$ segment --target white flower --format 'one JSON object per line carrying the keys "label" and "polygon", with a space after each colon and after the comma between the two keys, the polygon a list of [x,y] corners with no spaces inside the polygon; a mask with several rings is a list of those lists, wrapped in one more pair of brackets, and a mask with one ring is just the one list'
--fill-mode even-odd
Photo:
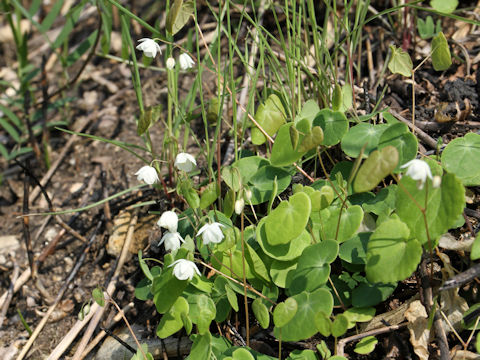
{"label": "white flower", "polygon": [[172,70],[175,66],[176,63],[174,58],[170,57],[166,60],[166,65],[167,69]]}
{"label": "white flower", "polygon": [[184,240],[178,232],[171,232],[167,231],[162,237],[162,238],[158,245],[160,246],[163,242],[166,251],[174,251],[180,248],[181,244],[179,243],[184,242]]}
{"label": "white flower", "polygon": [[422,160],[414,159],[401,166],[401,168],[407,168],[406,175],[411,177],[413,180],[417,180],[418,184],[418,189],[422,190],[427,178],[427,177],[432,180],[433,179],[431,171],[429,166],[426,162]]}
{"label": "white flower", "polygon": [[436,188],[440,187],[441,185],[442,178],[438,175],[435,175],[433,178],[433,187]]}
{"label": "white flower", "polygon": [[153,58],[156,56],[157,52],[161,54],[161,49],[158,43],[156,43],[153,39],[147,38],[143,38],[137,41],[141,42],[140,43],[135,49],[143,51],[144,55],[148,57]]}
{"label": "white flower", "polygon": [[245,203],[243,198],[240,198],[235,201],[234,209],[236,214],[239,215],[242,213]]}
{"label": "white flower", "polygon": [[144,181],[146,184],[151,185],[159,181],[158,175],[156,169],[150,166],[144,166],[136,172],[135,175],[137,175],[137,179],[140,181]]}
{"label": "white flower", "polygon": [[224,236],[220,228],[225,226],[219,223],[215,222],[211,224],[206,224],[201,228],[197,234],[198,237],[202,234],[203,243],[206,245],[209,243],[219,243],[223,240]]}
{"label": "white flower", "polygon": [[187,172],[191,172],[196,165],[196,161],[195,158],[191,155],[187,153],[179,153],[176,157],[174,164],[174,166],[179,170],[181,170]]}
{"label": "white flower", "polygon": [[161,227],[168,229],[170,232],[174,233],[177,231],[178,221],[178,217],[176,213],[172,211],[167,211],[161,214],[161,216],[157,223],[158,226]]}
{"label": "white flower", "polygon": [[191,261],[184,259],[180,259],[175,261],[168,267],[170,267],[174,266],[173,271],[173,275],[179,280],[192,280],[196,272],[199,276],[201,274],[200,273],[196,265]]}
{"label": "white flower", "polygon": [[186,53],[182,53],[179,57],[179,61],[180,67],[182,70],[186,70],[190,68],[195,64],[192,58]]}

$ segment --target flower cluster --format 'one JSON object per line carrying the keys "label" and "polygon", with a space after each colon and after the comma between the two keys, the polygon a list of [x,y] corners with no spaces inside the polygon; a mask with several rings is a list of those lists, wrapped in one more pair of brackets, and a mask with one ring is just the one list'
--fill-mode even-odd
{"label": "flower cluster", "polygon": [[157,223],[158,226],[161,227],[166,228],[168,231],[163,235],[159,244],[160,246],[163,242],[166,251],[175,251],[180,248],[181,244],[184,240],[181,235],[177,232],[178,224],[178,217],[176,213],[172,211],[165,211],[161,216]]}
{"label": "flower cluster", "polygon": [[[144,55],[151,58],[155,58],[157,51],[160,55],[162,53],[159,44],[153,39],[147,38],[143,38],[139,40],[138,39],[139,43],[135,49],[142,51]],[[195,63],[188,53],[183,53],[178,57],[178,62],[182,70],[187,70],[193,67]],[[167,69],[172,70],[175,66],[176,62],[174,58],[171,57],[167,59],[166,64]]]}

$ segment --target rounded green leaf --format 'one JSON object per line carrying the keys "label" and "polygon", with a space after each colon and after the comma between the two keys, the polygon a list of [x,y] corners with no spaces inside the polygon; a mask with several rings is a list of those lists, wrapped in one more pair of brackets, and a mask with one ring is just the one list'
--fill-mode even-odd
{"label": "rounded green leaf", "polygon": [[227,186],[235,192],[237,192],[241,189],[242,185],[242,177],[238,168],[232,165],[233,166],[226,166],[222,168],[221,173],[223,181],[227,184]]}
{"label": "rounded green leaf", "polygon": [[367,336],[358,342],[354,350],[354,352],[358,353],[359,354],[364,355],[368,354],[374,350],[376,345],[379,341],[373,336]]}
{"label": "rounded green leaf", "polygon": [[249,156],[240,159],[234,162],[231,166],[236,168],[239,170],[241,177],[241,182],[244,184],[248,183],[254,174],[261,168],[267,165],[270,165],[270,163],[267,159],[257,156]]}
{"label": "rounded green leaf", "polygon": [[282,261],[274,260],[270,266],[270,275],[274,283],[278,286],[282,288],[286,288],[286,280],[289,273],[296,269],[297,265],[297,260],[289,261]]}
{"label": "rounded green leaf", "polygon": [[277,338],[281,337],[283,341],[298,341],[307,339],[314,335],[317,331],[316,325],[312,320],[318,312],[322,311],[328,316],[330,315],[333,309],[333,298],[330,292],[325,289],[319,289],[311,293],[303,292],[300,294],[293,296],[298,305],[298,309],[293,318],[281,328],[275,326],[274,333]]}
{"label": "rounded green leaf", "polygon": [[458,0],[430,0],[430,4],[432,8],[439,12],[446,13],[451,13],[457,8],[458,4]]}
{"label": "rounded green leaf", "polygon": [[313,120],[320,110],[318,105],[316,101],[312,100],[307,100],[309,101],[306,101],[301,110],[299,114],[296,116],[295,121],[296,124],[303,119],[307,119],[310,125],[313,121]]}
{"label": "rounded green leaf", "polygon": [[173,305],[166,314],[163,315],[157,327],[156,333],[159,338],[163,339],[174,334],[182,328],[184,324],[182,320],[182,314],[188,314],[189,310],[189,305],[186,299],[182,297],[178,297]]}
{"label": "rounded green leaf", "polygon": [[265,229],[268,243],[274,246],[288,243],[292,240],[300,235],[304,231],[310,215],[311,206],[310,205],[310,198],[305,193],[301,192],[291,196],[288,201],[282,201],[267,217],[265,224]]}
{"label": "rounded green leaf", "polygon": [[[304,138],[299,133],[294,124],[290,122],[281,126],[275,139],[272,149],[272,153],[270,158],[272,165],[279,166],[287,166],[292,164],[303,156],[305,152],[303,152],[297,149],[296,150],[297,146],[293,140],[292,142],[292,132],[297,136],[296,141],[297,145],[301,137]],[[307,124],[309,122],[306,120]]]}
{"label": "rounded green leaf", "polygon": [[314,126],[309,133],[304,136],[300,143],[297,150],[301,152],[306,152],[319,146],[322,142],[324,137],[322,128],[319,126]]}
{"label": "rounded green leaf", "polygon": [[278,303],[274,310],[273,315],[274,324],[278,327],[282,327],[286,325],[295,315],[297,311],[298,307],[297,301],[291,297],[285,300],[284,302]]}
{"label": "rounded green leaf", "polygon": [[[280,126],[284,124],[286,119],[285,112],[283,105],[279,97],[272,93],[267,99],[265,103],[260,105],[255,114],[255,119],[256,121],[268,135],[272,136],[276,133]],[[256,145],[262,145],[266,140],[266,138],[262,132],[255,126],[251,130],[252,143]]]}
{"label": "rounded green leaf", "polygon": [[331,335],[332,323],[332,322],[329,317],[322,312],[320,312],[315,315],[314,321],[318,331],[322,336],[327,337]]}
{"label": "rounded green leaf", "polygon": [[391,57],[389,62],[388,67],[391,72],[395,74],[400,74],[404,76],[409,77],[412,75],[413,65],[412,61],[408,53],[401,49],[402,48],[397,48],[390,44],[391,53]]}
{"label": "rounded green leaf", "polygon": [[398,164],[399,158],[398,150],[392,146],[387,146],[379,150],[373,151],[360,167],[356,176],[354,183],[354,188],[356,192],[363,192],[372,190],[387,176],[394,171]]}
{"label": "rounded green leaf", "polygon": [[374,316],[376,311],[374,307],[354,307],[346,310],[343,314],[348,320],[349,324],[348,328],[350,328],[354,327],[357,322],[367,322],[373,319]]}
{"label": "rounded green leaf", "polygon": [[409,131],[408,126],[404,123],[399,123],[397,124],[393,124],[389,126],[385,130],[380,137],[378,145],[379,150],[384,148],[387,146],[392,146],[396,148],[398,152],[399,159],[397,168],[394,170],[398,171],[400,166],[415,158],[418,150],[418,141],[415,135],[414,135]]}
{"label": "rounded green leaf", "polygon": [[342,314],[340,314],[335,317],[331,327],[331,332],[332,336],[337,337],[339,337],[345,334],[348,329],[349,322],[346,316]]}
{"label": "rounded green leaf", "polygon": [[351,264],[366,264],[366,258],[367,246],[371,233],[372,232],[361,232],[363,233],[358,233],[353,237],[342,243],[339,250],[339,257],[343,260]]}
{"label": "rounded green leaf", "polygon": [[303,253],[298,260],[298,267],[288,275],[286,285],[290,294],[298,294],[303,291],[308,291],[310,292],[326,284],[327,281],[330,274],[330,263],[336,259],[338,252],[338,243],[333,240],[325,240],[317,244],[311,245],[304,249]]}
{"label": "rounded green leaf", "polygon": [[232,289],[228,283],[225,284],[225,289],[228,301],[230,305],[236,313],[237,312],[239,311],[238,301],[237,296],[233,289]]}
{"label": "rounded green leaf", "polygon": [[197,325],[198,332],[203,335],[208,332],[210,325],[211,321],[215,319],[216,313],[216,309],[215,305],[213,301],[209,296],[202,294],[198,295],[192,295],[188,296],[189,310],[189,316],[193,323]]}
{"label": "rounded green leaf", "polygon": [[92,296],[94,300],[99,306],[103,307],[105,304],[105,300],[103,292],[100,287],[97,286],[92,292]]}
{"label": "rounded green leaf", "polygon": [[363,157],[366,158],[370,152],[377,148],[380,137],[387,127],[389,126],[385,124],[375,125],[367,123],[361,123],[350,128],[346,135],[341,139],[341,146],[346,155],[356,158],[360,155],[362,148],[366,145],[363,153]]}
{"label": "rounded green leaf", "polygon": [[432,55],[432,65],[436,71],[442,71],[446,70],[450,67],[452,63],[451,56],[447,40],[442,31],[433,38],[431,46],[433,50]]}
{"label": "rounded green leaf", "polygon": [[[322,235],[324,235],[326,239],[336,239],[340,244],[353,236],[359,228],[362,222],[364,213],[362,208],[358,205],[354,205],[344,209],[338,208],[330,209],[330,216],[325,220]],[[341,224],[338,226],[339,219]],[[340,215],[341,210],[341,217]]]}
{"label": "rounded green leaf", "polygon": [[252,309],[256,318],[258,321],[261,327],[264,329],[268,328],[270,321],[270,317],[268,309],[264,303],[262,302],[261,298],[256,298],[252,303]]}
{"label": "rounded green leaf", "polygon": [[175,0],[168,14],[166,21],[166,29],[170,34],[174,35],[183,28],[188,21],[190,17],[194,15],[194,2],[190,0],[182,1],[184,0]]}
{"label": "rounded green leaf", "polygon": [[377,228],[371,236],[368,244],[366,269],[367,279],[372,282],[376,282],[387,283],[400,281],[409,277],[416,269],[420,261],[423,250],[421,244],[415,239],[410,238],[410,231],[405,223],[399,220],[392,219],[384,222]]}
{"label": "rounded green leaf", "polygon": [[[423,206],[427,203],[426,216],[430,238],[432,242],[453,227],[462,213],[465,206],[465,188],[454,174],[447,173],[443,175],[440,187],[434,189],[429,179],[428,182],[428,192],[423,189],[418,189],[416,181],[407,176],[403,176],[400,182],[401,186],[397,192],[396,205],[396,212],[402,221],[407,224],[410,229],[412,236],[416,237],[423,245],[428,244],[428,241],[423,214],[417,205]],[[416,200],[416,204],[412,200],[412,196]],[[424,198],[428,196],[427,200]]]}
{"label": "rounded green leaf", "polygon": [[333,111],[329,109],[323,109],[317,115],[313,122],[313,126],[320,126],[322,129],[324,138],[322,144],[326,146],[330,146],[338,144],[344,135],[347,133],[349,124],[347,119],[344,113],[337,111]]}
{"label": "rounded green leaf", "polygon": [[268,243],[265,228],[265,224],[266,218],[262,218],[258,224],[256,231],[256,237],[257,241],[264,252],[269,256],[274,259],[282,261],[287,261],[292,260],[299,257],[304,249],[309,245],[311,241],[311,237],[309,233],[305,230],[301,233],[301,235],[294,239],[290,242],[286,244],[273,246]]}
{"label": "rounded green leaf", "polygon": [[363,282],[358,285],[352,292],[352,305],[356,307],[365,307],[374,306],[384,301],[392,294],[396,287],[396,285],[390,284],[372,284]]}
{"label": "rounded green leaf", "polygon": [[232,359],[235,360],[255,360],[255,358],[247,349],[243,348],[239,348],[232,352]]}
{"label": "rounded green leaf", "polygon": [[277,193],[281,193],[287,188],[291,181],[291,176],[287,171],[271,165],[262,167],[251,177],[249,182],[252,193],[251,203],[254,205],[269,201],[273,194],[275,178],[277,185]]}
{"label": "rounded green leaf", "polygon": [[447,171],[455,174],[462,182],[466,186],[476,186],[480,185],[480,162],[477,160],[480,159],[480,134],[469,133],[462,137],[456,138],[449,143],[443,151],[441,160],[443,165]]}
{"label": "rounded green leaf", "polygon": [[211,204],[215,202],[220,194],[219,193],[218,184],[215,182],[213,182],[208,184],[202,192],[200,199],[200,209],[204,209],[211,205]]}
{"label": "rounded green leaf", "polygon": [[480,233],[478,233],[476,237],[472,246],[470,256],[471,260],[476,260],[480,258]]}

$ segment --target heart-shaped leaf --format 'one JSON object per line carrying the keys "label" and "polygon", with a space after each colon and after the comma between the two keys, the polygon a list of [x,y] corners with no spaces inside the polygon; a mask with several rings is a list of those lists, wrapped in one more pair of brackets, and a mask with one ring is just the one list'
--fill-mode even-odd
{"label": "heart-shaped leaf", "polygon": [[314,321],[318,331],[322,336],[327,337],[331,335],[332,323],[331,319],[325,314],[322,312],[318,312],[315,316]]}
{"label": "heart-shaped leaf", "polygon": [[477,160],[480,159],[480,135],[473,133],[467,133],[464,137],[460,137],[453,140],[447,145],[442,154],[442,164],[446,170],[454,174],[462,181],[465,186],[476,186],[480,185],[480,162]]}
{"label": "heart-shaped leaf", "polygon": [[189,316],[193,323],[197,325],[198,332],[203,335],[208,332],[210,324],[215,318],[216,314],[216,310],[215,305],[213,301],[210,297],[203,294],[198,295],[188,295],[189,312]]}
{"label": "heart-shaped leaf", "polygon": [[375,125],[367,123],[361,123],[350,128],[346,135],[342,138],[341,143],[342,150],[349,156],[356,158],[360,155],[362,148],[366,145],[363,153],[363,157],[367,157],[378,145],[380,137],[384,131],[388,128],[388,125],[384,124]]}
{"label": "heart-shaped leaf", "polygon": [[166,314],[163,315],[157,327],[156,333],[159,338],[163,339],[174,334],[178,331],[183,327],[182,314],[188,314],[189,310],[189,305],[186,299],[182,297],[178,297],[173,305]]}
{"label": "heart-shaped leaf", "polygon": [[412,77],[413,64],[409,54],[400,48],[397,48],[390,44],[391,53],[391,57],[389,62],[388,67],[391,72],[395,74],[400,74],[407,77]]}
{"label": "heart-shaped leaf", "polygon": [[[271,160],[272,165],[279,166],[287,166],[292,164],[303,156],[305,153],[298,150],[295,150],[297,145],[296,144],[294,148],[294,142],[298,143],[300,136],[298,129],[296,129],[294,124],[290,122],[281,126],[276,137],[274,144],[272,149]],[[295,140],[294,138],[292,142],[292,131],[294,134]],[[307,123],[308,125],[308,120],[305,120]]]}
{"label": "heart-shaped leaf", "polygon": [[354,352],[359,353],[357,354],[365,355],[370,353],[374,350],[376,345],[379,341],[373,336],[367,336],[359,341],[355,347]]}
{"label": "heart-shaped leaf", "polygon": [[293,318],[281,328],[277,326],[274,329],[274,333],[277,338],[281,337],[283,341],[299,341],[307,339],[317,333],[317,329],[314,321],[312,321],[318,312],[322,312],[329,316],[333,309],[333,298],[329,290],[323,289],[319,289],[311,293],[303,292],[292,297],[298,303],[298,308]]}
{"label": "heart-shaped leaf", "polygon": [[256,318],[258,321],[261,327],[264,329],[268,328],[270,321],[270,317],[268,309],[265,304],[264,304],[260,298],[258,298],[253,301],[252,305],[252,309]]}
{"label": "heart-shaped leaf", "polygon": [[273,314],[273,318],[275,326],[279,327],[283,327],[294,317],[297,311],[298,307],[297,301],[291,297],[285,300],[284,302],[278,303],[274,310]]}
{"label": "heart-shaped leaf", "polygon": [[319,126],[314,126],[311,130],[311,132],[307,134],[303,137],[303,139],[297,149],[300,152],[306,152],[319,146],[322,142],[324,137],[322,128]]}
{"label": "heart-shaped leaf", "polygon": [[458,0],[430,0],[430,4],[432,8],[439,12],[446,13],[451,13],[457,8],[458,4]]}
{"label": "heart-shaped leaf", "polygon": [[354,183],[354,188],[356,192],[362,192],[369,191],[376,187],[380,181],[393,172],[397,166],[399,159],[399,155],[397,149],[392,146],[387,146],[380,150],[373,151],[361,166],[356,176]]}
{"label": "heart-shaped leaf", "polygon": [[[326,237],[323,239],[335,239],[340,243],[345,241],[352,237],[358,231],[363,219],[363,211],[361,207],[357,205],[353,205],[346,209],[337,207],[333,208],[329,208],[330,212],[330,215],[324,223],[323,230],[320,234]],[[339,220],[340,224],[338,225]]]}
{"label": "heart-shaped leaf", "polygon": [[265,224],[266,233],[269,244],[274,246],[288,243],[292,240],[300,235],[304,230],[309,218],[311,209],[310,198],[305,193],[301,192],[291,196],[289,201],[282,201],[267,217]]}
{"label": "heart-shaped leaf", "polygon": [[394,171],[398,171],[400,170],[399,166],[415,158],[418,150],[418,141],[415,135],[412,134],[405,123],[400,123],[396,124],[392,124],[385,129],[380,137],[378,145],[379,150],[384,148],[387,146],[392,146],[397,149],[399,158],[397,167]]}
{"label": "heart-shaped leaf", "polygon": [[[284,107],[279,97],[272,93],[267,99],[265,103],[259,106],[255,115],[255,119],[256,121],[268,135],[272,136],[276,133],[280,126],[284,124],[286,119]],[[265,136],[255,125],[251,132],[252,143],[256,145],[262,145],[266,140]]]}
{"label": "heart-shaped leaf", "polygon": [[409,277],[416,269],[420,261],[422,253],[422,248],[419,241],[410,237],[410,231],[407,225],[400,220],[392,219],[384,222],[377,228],[371,236],[368,244],[366,269],[367,279],[372,282],[377,283],[377,282],[386,283],[401,281]]}
{"label": "heart-shaped leaf", "polygon": [[344,113],[337,111],[333,111],[329,109],[323,109],[317,115],[313,122],[313,126],[320,126],[322,129],[324,138],[322,144],[326,146],[330,146],[338,144],[342,138],[348,130],[348,121]]}
{"label": "heart-shaped leaf", "polygon": [[170,34],[174,35],[183,28],[188,21],[190,17],[194,14],[194,1],[190,0],[175,0],[168,14],[166,21],[166,29]]}

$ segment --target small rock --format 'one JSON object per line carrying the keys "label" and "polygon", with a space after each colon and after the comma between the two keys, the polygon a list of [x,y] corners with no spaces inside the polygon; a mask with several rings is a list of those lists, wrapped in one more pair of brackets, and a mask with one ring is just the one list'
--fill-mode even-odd
{"label": "small rock", "polygon": [[16,236],[12,235],[7,235],[3,236],[0,236],[0,264],[3,265],[7,266],[9,261],[7,260],[8,258],[8,254],[13,252],[13,253],[20,248],[20,244],[19,241]]}

